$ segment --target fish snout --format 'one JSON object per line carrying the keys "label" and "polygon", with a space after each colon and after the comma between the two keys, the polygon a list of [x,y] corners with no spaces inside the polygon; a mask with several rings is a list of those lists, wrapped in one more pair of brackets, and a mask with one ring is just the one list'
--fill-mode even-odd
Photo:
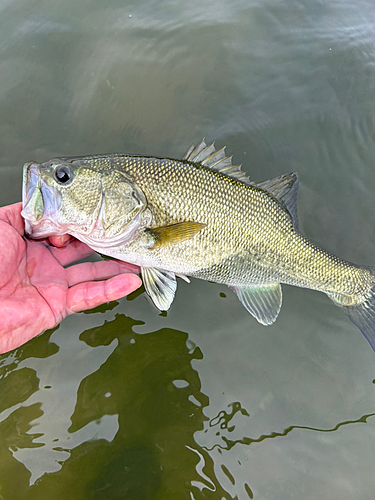
{"label": "fish snout", "polygon": [[39,169],[38,170],[39,164],[33,162],[24,164],[23,177],[23,190],[22,199],[23,207],[21,214],[25,221],[26,231],[29,235],[32,231],[32,224],[36,223],[42,219],[44,212],[44,206],[43,197],[41,191],[41,183]]}

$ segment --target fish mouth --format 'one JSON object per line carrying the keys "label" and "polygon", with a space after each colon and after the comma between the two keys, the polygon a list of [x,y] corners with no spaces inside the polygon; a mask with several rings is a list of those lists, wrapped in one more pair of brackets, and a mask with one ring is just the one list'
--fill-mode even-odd
{"label": "fish mouth", "polygon": [[23,175],[23,184],[22,201],[23,207],[21,214],[25,221],[25,232],[27,236],[34,239],[38,239],[53,235],[63,234],[63,231],[49,218],[57,213],[58,198],[56,192],[51,188],[42,180],[39,169],[40,165],[34,162],[24,164]]}

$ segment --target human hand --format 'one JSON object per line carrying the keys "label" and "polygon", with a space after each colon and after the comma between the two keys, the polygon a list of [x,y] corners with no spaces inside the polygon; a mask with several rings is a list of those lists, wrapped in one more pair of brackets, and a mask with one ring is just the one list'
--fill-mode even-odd
{"label": "human hand", "polygon": [[141,285],[141,280],[134,272],[139,271],[136,266],[113,260],[77,264],[67,268],[63,267],[83,259],[94,252],[83,243],[68,237],[51,237],[50,241],[59,247],[68,241],[66,246],[58,248],[51,246],[45,241],[34,241],[24,238],[24,221],[20,214],[22,207],[21,202],[13,205],[0,208],[0,354],[9,351],[23,344],[40,333],[57,325],[69,314],[93,308],[110,301],[118,299],[132,292]]}

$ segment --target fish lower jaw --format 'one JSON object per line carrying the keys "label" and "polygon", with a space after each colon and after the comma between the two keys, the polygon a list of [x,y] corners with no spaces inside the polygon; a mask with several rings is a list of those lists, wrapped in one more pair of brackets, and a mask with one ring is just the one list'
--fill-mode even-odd
{"label": "fish lower jaw", "polygon": [[39,223],[35,223],[25,218],[25,234],[28,238],[35,239],[41,239],[53,236],[63,235],[64,234],[69,233],[69,229],[57,225],[48,220],[43,220]]}

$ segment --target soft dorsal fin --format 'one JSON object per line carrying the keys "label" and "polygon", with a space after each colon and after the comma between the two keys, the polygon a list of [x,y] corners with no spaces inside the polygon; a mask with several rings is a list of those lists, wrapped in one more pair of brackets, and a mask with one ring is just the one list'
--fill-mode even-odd
{"label": "soft dorsal fin", "polygon": [[297,201],[297,194],[299,183],[298,177],[296,173],[291,173],[280,176],[276,178],[258,183],[254,183],[254,185],[263,189],[269,192],[284,203],[289,212],[292,217],[294,228],[298,230]]}
{"label": "soft dorsal fin", "polygon": [[241,169],[241,165],[232,165],[232,157],[227,157],[225,154],[225,148],[218,150],[215,149],[214,142],[207,146],[204,139],[196,146],[192,144],[183,156],[183,160],[194,162],[213,169],[244,182],[248,182],[248,176]]}

